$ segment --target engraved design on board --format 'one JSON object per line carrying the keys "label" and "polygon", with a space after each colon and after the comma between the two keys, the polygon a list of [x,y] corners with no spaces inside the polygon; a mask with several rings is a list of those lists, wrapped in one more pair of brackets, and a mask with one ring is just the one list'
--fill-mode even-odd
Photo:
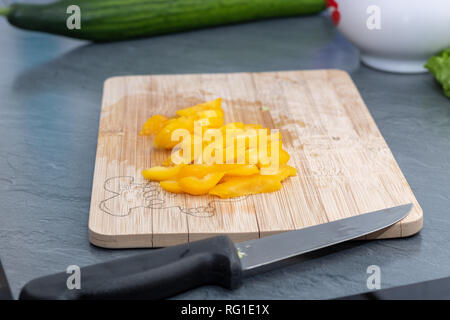
{"label": "engraved design on board", "polygon": [[216,202],[236,202],[246,198],[248,196],[236,198],[232,200],[213,200],[208,202],[206,206],[186,207],[181,205],[167,204],[167,198],[179,198],[180,202],[184,202],[182,195],[165,192],[161,189],[158,183],[145,182],[143,183],[136,183],[134,177],[130,176],[119,176],[106,179],[103,187],[106,192],[105,199],[99,203],[99,209],[106,214],[117,217],[125,217],[130,215],[134,209],[141,208],[146,208],[156,210],[166,210],[177,209],[181,214],[185,214],[197,217],[206,218],[214,216],[216,212],[216,208],[213,204]]}

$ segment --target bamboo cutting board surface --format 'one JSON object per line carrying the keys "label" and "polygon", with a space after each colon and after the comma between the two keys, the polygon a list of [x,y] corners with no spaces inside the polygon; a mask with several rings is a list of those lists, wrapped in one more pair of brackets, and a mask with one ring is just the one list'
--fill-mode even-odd
{"label": "bamboo cutting board surface", "polygon": [[[410,236],[422,228],[422,211],[392,154],[348,74],[338,70],[319,70],[257,73],[174,75],[116,77],[105,81],[100,123],[89,222],[90,242],[96,245],[111,248],[152,247],[168,246],[226,233],[237,242],[310,226],[410,202],[414,203],[414,208],[405,219],[391,227],[370,235],[365,238],[385,238]],[[176,110],[214,99],[222,96],[226,122],[257,123],[269,128],[279,128],[282,134],[284,146],[291,156],[290,164],[298,169],[298,175],[284,181],[282,189],[276,192],[224,200],[210,196],[177,195],[165,192],[158,183],[145,181],[141,175],[141,169],[160,164],[171,152],[152,149],[152,137],[137,136],[144,121],[155,113],[173,116]]]}

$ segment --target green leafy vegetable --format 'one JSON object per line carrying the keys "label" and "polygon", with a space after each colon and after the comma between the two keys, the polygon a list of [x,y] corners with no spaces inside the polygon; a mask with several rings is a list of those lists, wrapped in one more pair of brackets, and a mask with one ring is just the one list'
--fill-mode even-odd
{"label": "green leafy vegetable", "polygon": [[435,77],[438,81],[442,84],[445,95],[450,99],[450,48],[443,51],[437,55],[430,58],[427,62],[425,66]]}

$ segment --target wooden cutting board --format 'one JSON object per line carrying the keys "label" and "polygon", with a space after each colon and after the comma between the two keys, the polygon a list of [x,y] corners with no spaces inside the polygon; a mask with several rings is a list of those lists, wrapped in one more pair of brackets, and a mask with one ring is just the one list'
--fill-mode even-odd
{"label": "wooden cutting board", "polygon": [[[422,211],[392,154],[348,74],[338,70],[319,70],[257,73],[136,76],[110,78],[105,82],[93,183],[89,223],[90,242],[96,245],[109,248],[154,247],[168,246],[226,233],[236,242],[323,223],[410,202],[414,203],[414,209],[405,219],[389,228],[366,237],[375,238],[405,237],[418,232],[422,226]],[[191,106],[222,96],[226,122],[257,123],[269,128],[277,128],[281,131],[285,148],[292,155],[289,164],[297,168],[299,174],[284,181],[282,189],[276,192],[226,200],[208,196],[175,195],[162,190],[157,183],[145,181],[141,175],[141,169],[160,164],[170,152],[152,149],[152,138],[137,135],[146,118],[156,113],[172,116],[177,109]]]}

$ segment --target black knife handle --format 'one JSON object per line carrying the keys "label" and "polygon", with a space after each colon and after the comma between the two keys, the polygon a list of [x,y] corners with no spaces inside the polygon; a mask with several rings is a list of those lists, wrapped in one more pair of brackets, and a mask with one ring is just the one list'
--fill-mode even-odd
{"label": "black knife handle", "polygon": [[64,272],[35,279],[25,285],[20,294],[20,299],[73,299],[77,300],[86,299],[162,299],[196,287],[209,284],[218,285],[231,289],[237,288],[240,284],[242,279],[242,268],[235,246],[227,236],[220,236],[212,238],[156,250],[147,253],[81,268],[80,277],[81,289],[68,289],[67,280],[70,275]]}

